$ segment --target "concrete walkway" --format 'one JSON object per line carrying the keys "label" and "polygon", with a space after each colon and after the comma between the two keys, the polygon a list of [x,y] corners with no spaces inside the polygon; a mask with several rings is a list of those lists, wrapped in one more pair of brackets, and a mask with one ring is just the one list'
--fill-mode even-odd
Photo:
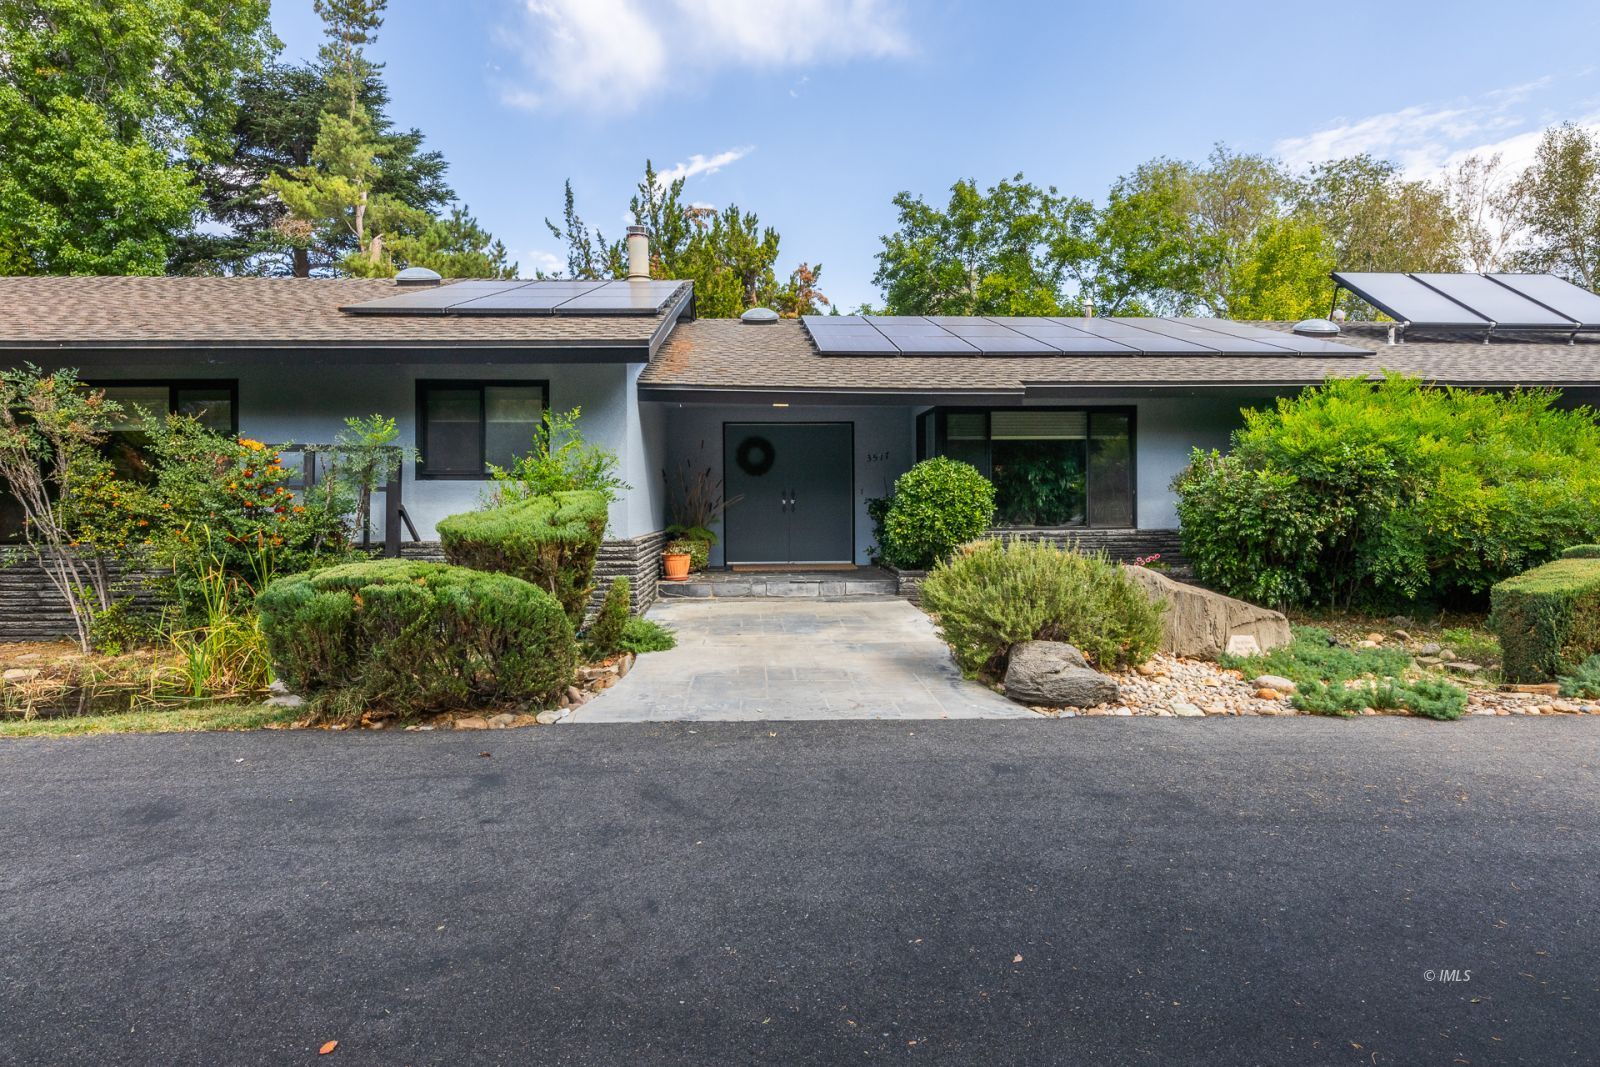
{"label": "concrete walkway", "polygon": [[629,675],[565,721],[578,723],[658,721],[853,719],[1038,718],[1035,714],[962,677],[925,614],[903,600],[886,598],[834,601],[768,599],[661,602],[648,615],[676,631],[679,645],[671,651],[640,656]]}

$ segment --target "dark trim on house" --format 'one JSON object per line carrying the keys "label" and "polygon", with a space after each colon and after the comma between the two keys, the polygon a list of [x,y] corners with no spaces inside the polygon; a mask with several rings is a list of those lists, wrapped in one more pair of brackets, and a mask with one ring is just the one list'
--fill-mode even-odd
{"label": "dark trim on house", "polygon": [[[548,379],[429,379],[415,380],[415,424],[413,441],[419,452],[413,473],[416,481],[486,481],[490,477],[487,470],[486,439],[487,425],[485,387],[538,387],[542,389],[541,416],[550,410],[550,383]],[[479,453],[484,463],[484,469],[480,473],[458,472],[429,472],[426,467],[426,457],[421,451],[427,439],[427,406],[425,400],[426,391],[432,387],[477,388],[478,392],[478,415]]]}
{"label": "dark trim on house", "polygon": [[714,387],[655,385],[641,382],[636,389],[640,401],[679,403],[751,404],[791,403],[795,405],[858,406],[957,403],[1015,403],[1023,398],[1017,390],[919,391],[803,388],[776,390],[739,387]]}

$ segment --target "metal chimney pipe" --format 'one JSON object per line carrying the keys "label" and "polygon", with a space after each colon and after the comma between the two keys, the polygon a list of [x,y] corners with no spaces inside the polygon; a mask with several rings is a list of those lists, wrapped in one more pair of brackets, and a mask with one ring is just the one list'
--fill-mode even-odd
{"label": "metal chimney pipe", "polygon": [[1082,299],[1082,308],[1083,316],[1087,318],[1093,318],[1095,313],[1095,304],[1092,296],[1085,294]]}
{"label": "metal chimney pipe", "polygon": [[649,245],[646,227],[639,225],[629,225],[626,231],[626,249],[628,269],[628,280],[646,280],[650,279]]}

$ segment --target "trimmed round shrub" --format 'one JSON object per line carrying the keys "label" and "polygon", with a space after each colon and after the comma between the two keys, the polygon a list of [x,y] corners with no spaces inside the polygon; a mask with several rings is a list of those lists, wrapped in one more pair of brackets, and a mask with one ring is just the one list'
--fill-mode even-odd
{"label": "trimmed round shrub", "polygon": [[1145,591],[1103,555],[1087,555],[1039,541],[1011,538],[988,539],[969,544],[933,569],[920,587],[921,605],[931,613],[963,672],[971,676],[1000,677],[1013,644],[1031,640],[1061,641],[1074,645],[1099,669],[1123,668],[1147,661],[1160,645],[1164,603],[1151,601]]}
{"label": "trimmed round shrub", "polygon": [[1578,559],[1600,559],[1600,544],[1583,544],[1573,546],[1566,549],[1561,553],[1561,558]]}
{"label": "trimmed round shrub", "polygon": [[574,629],[581,624],[593,587],[593,573],[609,515],[606,496],[597,490],[564,491],[445,518],[436,524],[446,558],[452,564],[516,576],[550,593],[562,604]]}
{"label": "trimmed round shrub", "polygon": [[389,559],[354,563],[276,579],[259,595],[256,606],[278,676],[322,713],[348,717],[374,707],[405,716],[427,711],[519,701],[548,702],[571,681],[577,663],[573,627],[558,602],[545,591],[510,575],[485,573],[444,564]]}
{"label": "trimmed round shrub", "polygon": [[972,465],[944,457],[935,457],[918,463],[897,479],[883,522],[882,555],[887,564],[906,569],[926,568],[948,557],[957,547],[983,535],[992,526],[995,510],[995,491],[991,482]]}
{"label": "trimmed round shrub", "polygon": [[1575,558],[1557,560],[1496,584],[1491,591],[1492,608],[1489,623],[1501,645],[1503,678],[1513,683],[1541,683],[1571,672],[1591,656],[1600,653],[1600,559]]}

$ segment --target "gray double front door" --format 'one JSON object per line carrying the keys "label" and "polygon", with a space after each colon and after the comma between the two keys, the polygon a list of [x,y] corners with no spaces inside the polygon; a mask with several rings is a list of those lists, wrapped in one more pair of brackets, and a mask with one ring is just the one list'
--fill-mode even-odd
{"label": "gray double front door", "polygon": [[741,498],[726,510],[724,520],[724,555],[728,564],[849,563],[854,560],[853,429],[850,423],[726,423],[724,435],[724,480],[727,499]]}

